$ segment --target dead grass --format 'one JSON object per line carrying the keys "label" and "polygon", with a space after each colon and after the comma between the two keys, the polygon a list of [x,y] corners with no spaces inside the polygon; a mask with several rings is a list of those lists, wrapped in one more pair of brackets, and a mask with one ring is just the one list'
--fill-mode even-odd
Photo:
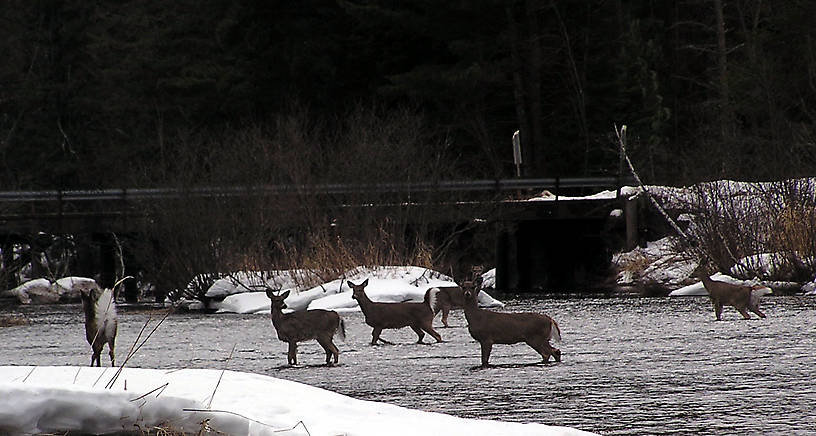
{"label": "dead grass", "polygon": [[7,327],[27,325],[31,323],[25,316],[18,314],[10,314],[8,315],[0,315],[0,327]]}

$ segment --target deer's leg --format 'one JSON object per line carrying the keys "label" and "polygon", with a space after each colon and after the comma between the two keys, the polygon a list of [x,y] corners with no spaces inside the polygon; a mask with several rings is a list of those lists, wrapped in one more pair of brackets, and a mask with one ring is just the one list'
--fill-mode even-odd
{"label": "deer's leg", "polygon": [[377,345],[377,341],[380,341],[387,344],[393,345],[393,343],[388,341],[381,338],[380,335],[382,331],[382,328],[378,327],[374,327],[372,333],[372,340],[371,345]]}
{"label": "deer's leg", "polygon": [[746,309],[744,307],[740,307],[734,306],[743,317],[745,319],[750,319],[750,316]]}
{"label": "deer's leg", "polygon": [[296,352],[297,354],[297,343],[294,341],[290,341],[289,344],[288,350],[287,361],[289,365],[296,365],[297,363]]}
{"label": "deer's leg", "polygon": [[761,318],[766,318],[766,315],[761,311],[760,310],[758,304],[754,305],[749,307],[750,310],[756,314]]}
{"label": "deer's leg", "polygon": [[425,334],[420,327],[419,327],[415,325],[411,325],[410,327],[418,336],[417,344],[421,344],[423,343],[422,339],[423,339]]}
{"label": "deer's leg", "polygon": [[722,319],[721,315],[723,309],[723,305],[720,301],[716,300],[712,300],[713,305],[714,307],[716,319],[717,321],[721,321]]}
{"label": "deer's leg", "polygon": [[338,362],[339,351],[337,347],[333,343],[330,337],[328,338],[318,338],[317,340],[318,342],[326,352],[326,365],[331,366],[332,356],[335,364]]}
{"label": "deer's leg", "polygon": [[548,362],[551,354],[552,354],[550,345],[546,341],[536,340],[528,340],[524,342],[528,345],[541,355],[543,362]]}
{"label": "deer's leg", "polygon": [[116,339],[112,339],[108,342],[109,354],[112,368],[114,366],[115,366],[114,354],[115,340]]}
{"label": "deer's leg", "polygon": [[442,317],[441,320],[443,324],[444,327],[449,327],[448,320],[448,316],[450,311],[450,307],[446,305],[441,308],[442,313]]}
{"label": "deer's leg", "polygon": [[551,352],[556,362],[561,362],[561,353],[560,349],[554,348],[555,347],[551,347]]}
{"label": "deer's leg", "polygon": [[96,362],[96,366],[99,367],[101,366],[100,358],[103,346],[103,344],[97,344],[95,341],[92,347],[93,352],[91,360],[91,366],[94,366],[94,362]]}
{"label": "deer's leg", "polygon": [[481,357],[482,367],[489,367],[489,359],[492,349],[492,342],[487,341],[483,341],[481,344]]}
{"label": "deer's leg", "polygon": [[437,343],[442,342],[442,338],[440,334],[433,329],[432,324],[432,320],[430,320],[430,321],[421,325],[422,330],[423,330],[429,334],[435,339]]}

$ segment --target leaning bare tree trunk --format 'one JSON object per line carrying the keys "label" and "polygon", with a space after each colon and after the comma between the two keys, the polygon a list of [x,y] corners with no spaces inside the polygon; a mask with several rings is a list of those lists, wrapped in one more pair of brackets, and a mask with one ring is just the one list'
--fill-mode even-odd
{"label": "leaning bare tree trunk", "polygon": [[720,119],[721,141],[719,146],[720,150],[719,154],[723,159],[721,170],[724,177],[728,167],[727,160],[729,155],[737,155],[731,147],[735,142],[733,139],[733,112],[730,102],[727,67],[727,53],[725,37],[725,26],[722,0],[714,0],[714,4],[716,19],[717,51],[718,80],[720,96]]}

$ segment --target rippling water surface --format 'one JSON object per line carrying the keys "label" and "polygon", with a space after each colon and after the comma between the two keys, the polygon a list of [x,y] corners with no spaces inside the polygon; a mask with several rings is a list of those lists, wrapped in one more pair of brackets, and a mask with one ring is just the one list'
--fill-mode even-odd
{"label": "rippling water surface", "polygon": [[[816,372],[814,324],[816,320],[816,298],[772,297],[762,301],[768,318],[743,321],[736,311],[726,307],[723,322],[716,322],[706,297],[681,298],[530,298],[507,300],[507,311],[535,310],[550,314],[561,325],[563,363],[539,364],[539,356],[526,345],[494,345],[491,362],[495,367],[479,370],[479,346],[469,336],[462,311],[451,313],[451,328],[438,328],[446,343],[418,346],[410,329],[388,330],[382,336],[398,345],[369,346],[370,330],[360,313],[343,314],[347,329],[346,343],[340,343],[340,366],[323,368],[323,351],[314,341],[300,344],[298,367],[286,367],[286,345],[271,334],[268,315],[238,315],[172,314],[139,350],[128,366],[166,368],[225,368],[264,374],[325,388],[360,399],[383,401],[414,408],[468,417],[569,426],[603,434],[651,435],[658,434],[816,434]],[[31,325],[0,328],[0,365],[87,365],[91,351],[84,338],[81,307],[77,305],[14,307],[31,320]],[[145,336],[156,324],[161,314],[120,309],[117,357],[121,362],[146,324]]]}

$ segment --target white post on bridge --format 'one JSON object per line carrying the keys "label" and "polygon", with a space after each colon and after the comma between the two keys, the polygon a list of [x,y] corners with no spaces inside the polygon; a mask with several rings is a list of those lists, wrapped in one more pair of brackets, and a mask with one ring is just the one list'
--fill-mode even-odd
{"label": "white post on bridge", "polygon": [[514,162],[516,169],[516,177],[521,178],[521,170],[522,158],[520,138],[520,134],[519,130],[514,132],[512,137],[513,153]]}

